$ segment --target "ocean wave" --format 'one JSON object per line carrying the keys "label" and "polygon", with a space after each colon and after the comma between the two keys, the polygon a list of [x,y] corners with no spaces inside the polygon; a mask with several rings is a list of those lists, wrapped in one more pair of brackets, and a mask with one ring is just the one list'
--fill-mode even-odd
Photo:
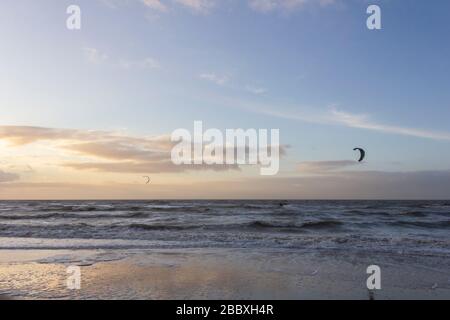
{"label": "ocean wave", "polygon": [[314,229],[333,228],[337,228],[343,225],[343,223],[339,221],[329,220],[325,220],[323,221],[314,221],[306,222],[299,224],[283,224],[261,221],[255,221],[247,224],[248,227],[257,229],[261,228],[288,229],[294,230],[299,229]]}
{"label": "ocean wave", "polygon": [[89,219],[112,218],[145,218],[149,217],[149,214],[145,212],[131,212],[120,214],[73,214],[69,213],[53,212],[55,213],[41,214],[29,214],[15,215],[17,214],[6,215],[4,214],[0,215],[0,219],[7,220],[34,220],[54,218],[63,219]]}
{"label": "ocean wave", "polygon": [[165,230],[169,231],[182,230],[196,229],[200,227],[196,226],[186,226],[166,225],[160,225],[140,224],[130,224],[132,225],[122,226],[118,226],[121,227],[127,227],[132,229],[153,230],[159,230],[163,231]]}
{"label": "ocean wave", "polygon": [[439,229],[446,228],[446,229],[450,228],[450,220],[446,220],[448,221],[437,221],[433,222],[423,221],[396,221],[389,223],[392,225],[406,227],[417,227],[431,229]]}
{"label": "ocean wave", "polygon": [[156,241],[171,243],[175,246],[208,247],[309,248],[365,248],[369,250],[382,248],[389,250],[408,248],[424,252],[440,250],[450,253],[449,244],[441,239],[447,239],[450,226],[450,214],[447,201],[415,202],[405,201],[257,201],[204,201],[56,201],[52,202],[34,201],[0,202],[0,237],[23,238],[52,239],[56,242],[60,239],[106,239],[117,239],[143,241]]}

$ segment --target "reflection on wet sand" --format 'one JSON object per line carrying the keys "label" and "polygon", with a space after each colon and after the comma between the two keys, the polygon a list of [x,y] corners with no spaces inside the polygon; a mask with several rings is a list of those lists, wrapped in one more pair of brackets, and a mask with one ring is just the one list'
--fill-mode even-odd
{"label": "reflection on wet sand", "polygon": [[[448,271],[433,268],[432,272],[425,268],[415,268],[406,260],[394,260],[385,256],[376,256],[346,257],[344,253],[339,256],[335,256],[277,251],[260,253],[249,250],[183,250],[182,251],[153,251],[141,252],[125,259],[88,264],[81,267],[81,290],[68,290],[67,285],[67,267],[72,264],[78,253],[74,250],[73,256],[54,256],[40,262],[28,262],[0,263],[0,294],[5,294],[16,299],[147,299],[151,300],[168,299],[365,299],[374,299],[366,290],[366,269],[373,259],[383,262],[383,289],[376,293],[377,299],[449,299],[450,289],[447,283]],[[431,261],[431,265],[445,265],[444,261]],[[436,290],[430,290],[432,283],[440,283]],[[99,251],[93,251],[92,255],[98,255]],[[82,257],[87,261],[86,252]]]}

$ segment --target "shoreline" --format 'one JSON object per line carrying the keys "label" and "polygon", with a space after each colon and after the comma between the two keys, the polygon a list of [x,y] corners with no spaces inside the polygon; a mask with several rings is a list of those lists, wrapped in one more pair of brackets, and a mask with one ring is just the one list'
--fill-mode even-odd
{"label": "shoreline", "polygon": [[[236,250],[222,249],[166,250],[141,250],[123,255],[105,250],[0,250],[0,296],[16,299],[132,299],[167,300],[175,299],[188,300],[192,299],[243,300],[259,299],[263,300],[344,299],[366,300],[371,299],[450,299],[450,272],[445,267],[449,259],[441,260],[442,266],[438,265],[433,268],[408,257],[398,259],[394,257],[362,255],[331,255],[327,253],[313,253],[273,250],[258,251],[245,249]],[[371,260],[378,260],[382,271],[382,290],[369,291],[366,286],[366,269]],[[81,265],[81,290],[68,290],[66,284],[68,275],[65,268],[70,265]],[[102,256],[105,261],[93,261]]]}

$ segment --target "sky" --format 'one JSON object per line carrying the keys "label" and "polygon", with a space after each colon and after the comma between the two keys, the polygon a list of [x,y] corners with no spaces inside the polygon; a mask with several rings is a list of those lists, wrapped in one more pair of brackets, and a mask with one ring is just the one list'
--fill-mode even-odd
{"label": "sky", "polygon": [[[450,46],[449,1],[390,0],[149,0],[3,0],[0,7],[0,199],[115,199],[220,198],[364,199],[450,199]],[[235,128],[278,129],[283,150],[279,173],[273,176],[261,176],[258,166],[175,166],[170,162],[171,133],[180,127],[192,131],[195,120],[202,120],[205,128],[231,129]],[[368,30],[366,8],[372,4],[381,7],[382,30]],[[68,5],[78,5],[81,9],[81,30],[69,30],[66,26]],[[363,147],[367,153],[366,159],[358,164],[354,147]],[[151,176],[151,184],[146,184],[143,176]]]}

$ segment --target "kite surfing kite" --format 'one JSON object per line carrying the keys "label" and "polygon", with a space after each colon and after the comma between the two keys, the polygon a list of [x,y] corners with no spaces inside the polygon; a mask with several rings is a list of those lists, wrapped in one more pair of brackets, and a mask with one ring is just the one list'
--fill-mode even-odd
{"label": "kite surfing kite", "polygon": [[359,148],[355,148],[352,150],[357,151],[361,152],[360,153],[360,157],[358,161],[358,162],[362,162],[364,159],[366,154],[364,150],[365,149]]}

